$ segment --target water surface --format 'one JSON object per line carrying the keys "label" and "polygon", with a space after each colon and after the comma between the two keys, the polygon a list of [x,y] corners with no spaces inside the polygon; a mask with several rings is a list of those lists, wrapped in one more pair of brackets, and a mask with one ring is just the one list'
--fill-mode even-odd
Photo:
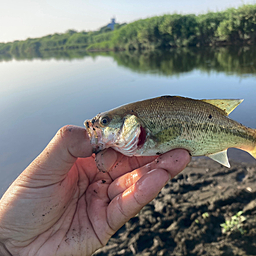
{"label": "water surface", "polygon": [[[162,95],[177,95],[200,99],[205,98],[242,98],[246,100],[229,116],[232,118],[250,127],[256,128],[256,99],[256,47],[247,47],[246,48],[190,49],[178,49],[166,52],[130,52],[95,54],[89,54],[84,52],[42,53],[36,55],[22,56],[0,56],[0,178],[0,196],[6,190],[9,185],[22,171],[44,148],[60,127],[69,124],[82,126],[84,120],[93,117],[98,113],[126,103]],[[250,156],[237,154],[236,151],[233,156],[239,161],[254,161]]]}

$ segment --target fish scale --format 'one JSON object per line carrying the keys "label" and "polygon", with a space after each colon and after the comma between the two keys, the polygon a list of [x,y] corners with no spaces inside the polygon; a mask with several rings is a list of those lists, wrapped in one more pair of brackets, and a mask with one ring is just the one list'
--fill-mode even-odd
{"label": "fish scale", "polygon": [[[255,130],[244,126],[228,117],[228,114],[236,108],[243,101],[234,99],[218,100],[198,100],[176,96],[163,96],[160,97],[128,104],[106,112],[101,113],[91,120],[85,122],[88,133],[91,139],[92,145],[96,140],[97,144],[93,145],[97,151],[105,148],[112,147],[116,150],[126,155],[146,156],[162,154],[174,148],[182,148],[186,149],[194,156],[198,156],[205,155],[222,164],[229,167],[229,163],[227,157],[227,148],[234,147],[247,151],[255,158],[256,156],[256,134]],[[131,140],[133,144],[132,150],[128,147]],[[97,133],[97,140],[94,138]]]}

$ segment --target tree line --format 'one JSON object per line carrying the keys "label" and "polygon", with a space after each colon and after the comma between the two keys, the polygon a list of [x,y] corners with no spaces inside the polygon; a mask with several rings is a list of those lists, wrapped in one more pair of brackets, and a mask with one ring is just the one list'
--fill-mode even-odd
{"label": "tree line", "polygon": [[239,45],[244,44],[253,44],[256,40],[256,5],[244,5],[238,8],[231,8],[221,12],[208,12],[207,14],[195,15],[192,14],[186,15],[177,14],[158,16],[146,19],[136,21],[125,26],[113,34],[111,40],[94,43],[87,48],[90,50],[97,50],[101,49],[110,50],[122,50],[159,49],[176,47],[197,46],[231,45],[235,44]]}
{"label": "tree line", "polygon": [[89,32],[78,32],[74,30],[68,30],[67,33],[50,35],[40,38],[30,39],[0,44],[0,53],[8,53],[17,55],[32,52],[57,50],[78,49],[85,49],[89,51],[111,51],[153,49],[166,49],[175,47],[198,46],[233,45],[252,44],[256,42],[256,5],[243,5],[238,8],[230,8],[224,11],[218,12],[209,12],[205,14],[198,15],[190,14],[186,15],[176,14],[169,14],[140,20],[127,24],[117,24],[113,32],[105,26],[97,31]]}
{"label": "tree line", "polygon": [[20,57],[31,54],[31,56],[36,55],[40,52],[45,51],[52,51],[56,52],[58,50],[64,51],[68,50],[77,49],[84,49],[92,44],[97,43],[104,41],[109,41],[113,35],[113,33],[119,30],[123,26],[127,23],[120,24],[116,23],[115,25],[115,29],[113,32],[109,27],[105,26],[101,28],[97,31],[93,31],[85,32],[87,31],[78,32],[75,30],[68,30],[64,33],[56,33],[52,35],[48,35],[40,38],[28,38],[27,40],[10,42],[6,43],[0,43],[0,54],[10,55],[14,55],[19,58]]}

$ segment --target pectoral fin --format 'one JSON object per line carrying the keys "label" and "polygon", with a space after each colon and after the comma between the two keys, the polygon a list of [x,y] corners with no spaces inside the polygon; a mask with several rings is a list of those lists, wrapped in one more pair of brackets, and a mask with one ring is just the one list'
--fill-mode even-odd
{"label": "pectoral fin", "polygon": [[230,165],[227,154],[227,150],[222,151],[217,153],[207,155],[208,157],[221,164],[229,168],[230,168]]}
{"label": "pectoral fin", "polygon": [[244,100],[242,99],[204,99],[206,100],[201,100],[203,101],[213,105],[225,111],[226,114],[228,115]]}

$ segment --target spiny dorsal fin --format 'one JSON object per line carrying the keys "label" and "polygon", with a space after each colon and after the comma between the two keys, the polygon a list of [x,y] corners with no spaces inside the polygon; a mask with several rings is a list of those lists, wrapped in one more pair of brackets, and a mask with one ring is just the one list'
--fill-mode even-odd
{"label": "spiny dorsal fin", "polygon": [[223,110],[228,116],[242,101],[243,103],[243,99],[205,99],[201,101],[203,101],[213,105]]}
{"label": "spiny dorsal fin", "polygon": [[207,155],[208,157],[221,164],[229,168],[230,168],[230,166],[227,154],[227,150],[226,150],[212,154]]}

